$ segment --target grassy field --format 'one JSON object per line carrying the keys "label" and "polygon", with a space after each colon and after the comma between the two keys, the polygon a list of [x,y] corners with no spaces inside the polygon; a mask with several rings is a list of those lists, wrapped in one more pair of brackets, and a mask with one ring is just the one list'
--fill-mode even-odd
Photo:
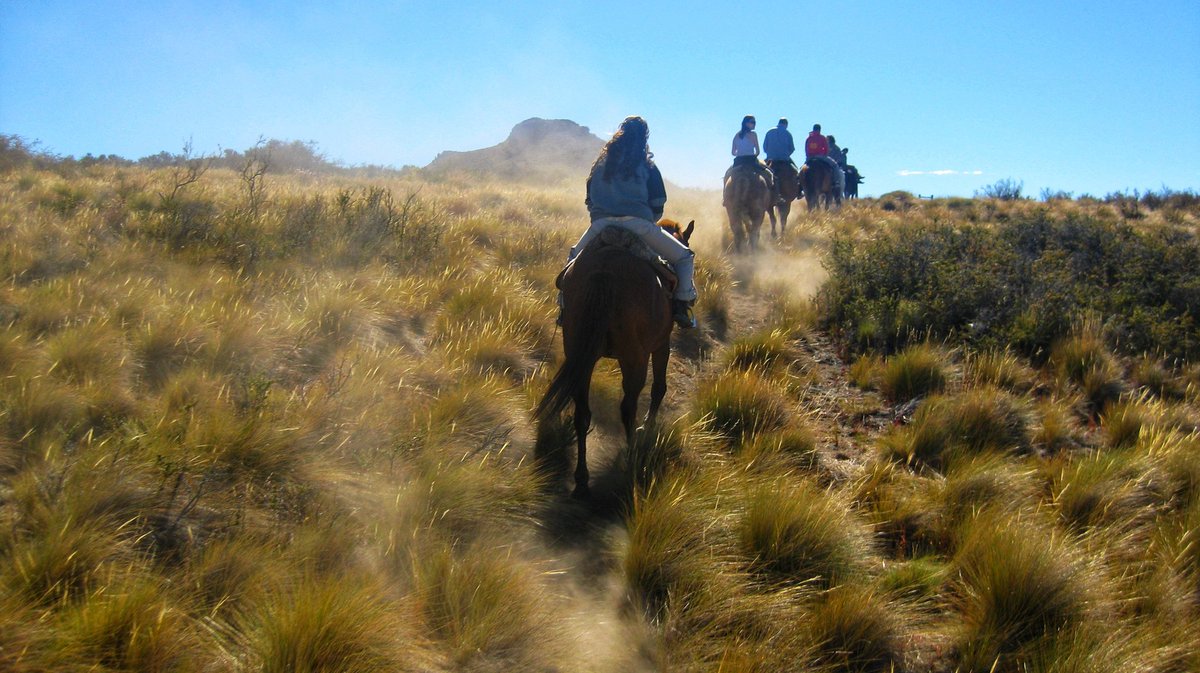
{"label": "grassy field", "polygon": [[630,447],[620,446],[618,372],[604,364],[593,387],[598,458],[592,503],[570,502],[564,475],[533,455],[571,458],[568,421],[534,427],[529,414],[560,358],[552,280],[586,222],[580,184],[538,188],[451,177],[280,174],[189,166],[40,165],[10,162],[0,174],[0,671],[20,671],[1057,671],[1192,671],[1200,662],[1200,465],[1199,202],[1188,193],[1045,202],[953,199],[917,202],[900,193],[854,203],[839,212],[796,216],[785,235],[756,257],[732,257],[717,192],[673,191],[666,215],[697,224],[700,331],[677,335],[664,423]]}

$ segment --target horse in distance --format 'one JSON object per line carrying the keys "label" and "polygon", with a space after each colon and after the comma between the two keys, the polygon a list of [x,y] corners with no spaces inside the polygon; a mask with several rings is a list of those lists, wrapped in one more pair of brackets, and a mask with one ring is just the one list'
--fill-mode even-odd
{"label": "horse in distance", "polygon": [[[774,177],[778,197],[768,210],[772,236],[782,235],[786,228],[792,202],[799,198],[801,194],[801,188],[798,172],[795,165],[790,161],[781,161],[767,160],[767,165]],[[776,231],[777,220],[779,226],[777,235]]]}
{"label": "horse in distance", "polygon": [[809,212],[821,206],[828,208],[832,205],[835,207],[840,206],[843,198],[841,191],[837,186],[834,170],[830,165],[823,161],[809,161],[800,170],[800,180]]}
{"label": "horse in distance", "polygon": [[746,246],[752,251],[756,251],[758,247],[759,232],[766,214],[771,207],[771,190],[763,176],[759,175],[753,166],[734,166],[723,186],[723,197],[734,242],[734,250],[740,254]]}

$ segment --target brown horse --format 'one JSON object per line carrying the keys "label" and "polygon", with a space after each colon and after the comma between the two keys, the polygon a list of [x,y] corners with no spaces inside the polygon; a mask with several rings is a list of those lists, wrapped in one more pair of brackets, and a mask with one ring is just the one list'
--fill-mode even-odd
{"label": "brown horse", "polygon": [[763,176],[759,175],[753,166],[734,166],[725,182],[723,190],[723,199],[727,212],[736,252],[742,252],[744,243],[748,241],[751,252],[757,250],[759,234],[765,214],[770,208],[770,188]]}
{"label": "brown horse", "polygon": [[840,207],[842,200],[842,192],[837,188],[836,179],[832,167],[824,161],[812,161],[806,163],[800,170],[800,180],[809,212],[821,205],[828,209],[832,203],[836,207]]}
{"label": "brown horse", "polygon": [[777,214],[778,214],[779,231],[778,235],[782,235],[785,230],[791,206],[791,202],[799,198],[801,191],[798,171],[791,161],[776,161],[768,160],[766,163],[771,170],[774,178],[779,197],[767,212],[770,219],[772,236],[777,236],[776,232]]}
{"label": "brown horse", "polygon": [[[674,325],[670,300],[673,288],[656,269],[661,264],[635,252],[641,242],[635,234],[627,233],[634,240],[630,246],[607,244],[606,230],[577,257],[562,279],[564,360],[534,412],[539,423],[560,413],[570,402],[574,401],[574,425],[578,449],[573,497],[586,498],[590,494],[586,452],[586,440],[591,421],[589,389],[596,362],[602,357],[616,358],[621,368],[623,395],[619,410],[628,442],[633,443],[638,399],[646,381],[648,364],[653,363],[653,379],[646,424],[654,421],[667,388],[666,377],[670,352],[670,336]],[[663,220],[658,224],[686,245],[694,229],[694,220],[683,231],[675,221]]]}

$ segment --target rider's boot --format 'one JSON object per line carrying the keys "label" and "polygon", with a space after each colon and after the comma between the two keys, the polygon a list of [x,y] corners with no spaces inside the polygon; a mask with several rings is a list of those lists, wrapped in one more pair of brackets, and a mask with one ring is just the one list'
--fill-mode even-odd
{"label": "rider's boot", "polygon": [[691,307],[694,301],[675,299],[671,299],[672,311],[672,318],[677,325],[686,329],[697,327],[697,322],[691,311]]}

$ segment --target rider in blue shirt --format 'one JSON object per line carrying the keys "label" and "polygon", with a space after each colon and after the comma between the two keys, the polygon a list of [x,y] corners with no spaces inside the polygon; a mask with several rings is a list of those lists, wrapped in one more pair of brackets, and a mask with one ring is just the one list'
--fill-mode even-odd
{"label": "rider in blue shirt", "polygon": [[780,161],[792,163],[792,155],[795,151],[794,139],[787,129],[788,123],[787,118],[780,118],[777,127],[768,131],[764,139],[763,148],[768,162]]}

